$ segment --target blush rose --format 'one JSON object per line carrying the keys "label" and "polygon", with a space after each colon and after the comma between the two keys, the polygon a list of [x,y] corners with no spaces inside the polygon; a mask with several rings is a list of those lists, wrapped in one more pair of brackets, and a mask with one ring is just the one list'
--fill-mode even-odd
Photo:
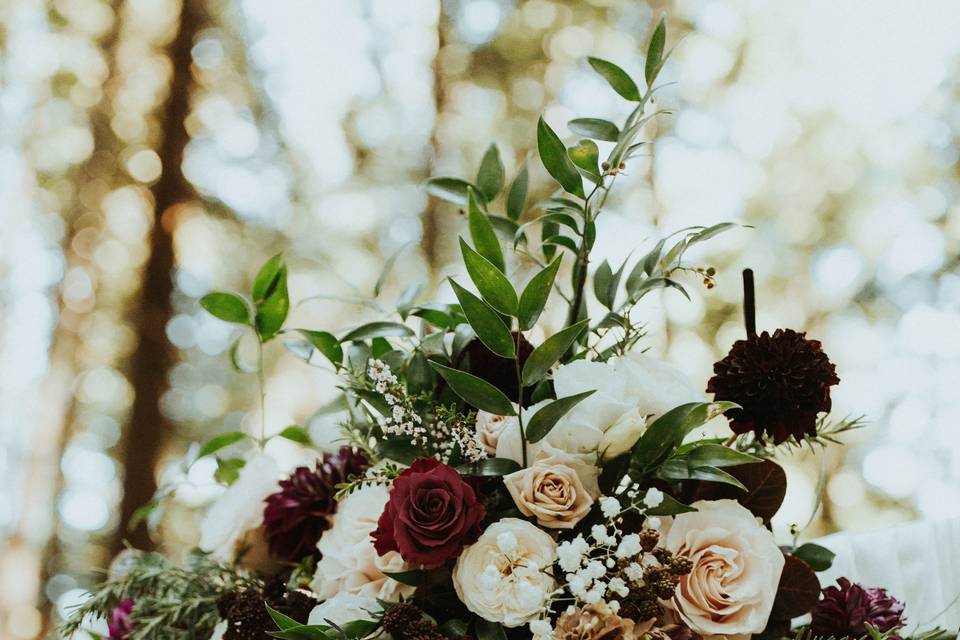
{"label": "blush rose", "polygon": [[375,549],[381,555],[397,550],[405,561],[422,565],[426,568],[437,568],[448,560],[457,557],[464,547],[476,541],[480,534],[480,522],[486,514],[472,487],[451,467],[432,459],[420,459],[400,474],[394,481],[389,500],[379,520],[373,535]]}

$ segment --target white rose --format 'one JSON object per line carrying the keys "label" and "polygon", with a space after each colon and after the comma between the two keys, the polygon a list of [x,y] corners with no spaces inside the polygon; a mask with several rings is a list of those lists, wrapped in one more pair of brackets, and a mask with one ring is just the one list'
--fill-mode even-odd
{"label": "white rose", "polygon": [[345,497],[339,504],[330,529],[323,534],[317,546],[322,555],[310,586],[322,601],[342,592],[390,601],[396,601],[413,593],[415,587],[404,585],[386,576],[383,572],[401,572],[414,568],[404,562],[397,551],[379,556],[373,546],[371,535],[389,498],[389,488],[377,485],[367,485]]}
{"label": "white rose", "polygon": [[[457,561],[452,576],[456,593],[470,611],[489,621],[499,622],[508,627],[520,626],[540,617],[549,596],[556,587],[555,581],[545,569],[556,561],[557,547],[550,535],[527,521],[515,518],[504,518],[488,527],[475,544],[466,547]],[[503,544],[505,540],[511,541],[508,547]]]}
{"label": "white rose", "polygon": [[596,453],[608,460],[629,450],[643,433],[648,417],[657,416],[681,404],[703,400],[702,394],[697,393],[681,373],[670,365],[641,354],[631,353],[625,357],[611,360],[606,363],[580,360],[558,368],[554,375],[554,386],[557,397],[564,397],[592,390],[595,392],[579,403],[556,424],[546,438],[549,443],[571,453]]}
{"label": "white rose", "polygon": [[258,528],[263,524],[264,499],[279,490],[279,483],[282,473],[274,459],[266,454],[258,453],[245,464],[234,483],[219,496],[207,512],[200,525],[201,538],[199,544],[200,549],[211,554],[217,560],[232,561],[239,546],[250,531]]}
{"label": "white rose", "polygon": [[357,620],[372,620],[382,609],[376,598],[356,595],[351,593],[341,592],[314,608],[309,615],[308,624],[313,625],[327,625],[329,620],[337,625],[342,626],[349,622]]}
{"label": "white rose", "polygon": [[734,500],[698,501],[692,505],[699,510],[664,519],[660,544],[675,554],[688,559],[693,563],[692,571],[682,578],[669,605],[693,631],[705,638],[718,637],[741,640],[766,628],[785,560],[771,533],[759,523],[752,513]]}
{"label": "white rose", "polygon": [[476,421],[476,431],[479,442],[489,456],[495,456],[497,452],[497,445],[501,435],[510,424],[516,424],[517,420],[516,416],[503,416],[487,412],[482,410],[477,412]]}

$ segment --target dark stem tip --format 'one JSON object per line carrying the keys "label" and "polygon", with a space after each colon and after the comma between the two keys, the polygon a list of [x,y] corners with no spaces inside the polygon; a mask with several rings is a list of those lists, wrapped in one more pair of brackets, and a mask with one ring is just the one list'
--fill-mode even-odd
{"label": "dark stem tip", "polygon": [[744,318],[747,336],[751,337],[756,335],[756,312],[755,299],[754,276],[752,269],[748,268],[743,270],[744,300],[743,298],[744,314]]}

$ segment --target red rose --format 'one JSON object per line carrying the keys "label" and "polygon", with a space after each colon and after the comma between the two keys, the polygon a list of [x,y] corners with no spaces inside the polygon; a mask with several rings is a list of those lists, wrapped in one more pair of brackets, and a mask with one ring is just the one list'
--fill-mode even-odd
{"label": "red rose", "polygon": [[427,568],[437,568],[446,561],[459,555],[463,547],[476,541],[480,533],[479,523],[486,514],[472,487],[464,481],[454,469],[433,459],[420,459],[400,474],[394,481],[389,500],[372,535],[376,551],[381,555],[397,550],[405,561],[422,565]]}

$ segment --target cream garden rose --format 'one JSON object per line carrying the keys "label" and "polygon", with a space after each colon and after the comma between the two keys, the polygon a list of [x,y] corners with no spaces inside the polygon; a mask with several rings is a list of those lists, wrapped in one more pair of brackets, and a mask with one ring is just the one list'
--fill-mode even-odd
{"label": "cream garden rose", "polygon": [[540,525],[549,528],[572,528],[589,512],[594,500],[585,487],[576,470],[563,463],[563,459],[557,456],[549,456],[535,461],[531,466],[504,476],[503,481],[518,508],[524,515],[535,517]]}
{"label": "cream garden rose", "polygon": [[317,565],[314,577],[310,587],[321,600],[326,600],[342,592],[364,597],[392,601],[412,595],[415,587],[405,585],[386,576],[384,572],[402,572],[412,568],[394,550],[382,556],[378,555],[373,545],[371,535],[389,498],[389,488],[377,485],[367,485],[342,499],[333,518],[332,527],[323,534],[317,546],[322,556]]}
{"label": "cream garden rose", "polygon": [[527,521],[515,518],[505,518],[487,527],[476,543],[465,548],[455,565],[452,576],[456,593],[469,610],[487,620],[500,623],[508,627],[517,627],[539,617],[556,585],[551,575],[543,570],[556,561],[557,545],[548,533]]}
{"label": "cream garden rose", "polygon": [[504,416],[498,415],[481,410],[477,412],[476,421],[476,431],[478,441],[489,456],[495,456],[497,451],[497,445],[501,435],[508,426],[518,423],[516,416]]}
{"label": "cream garden rose", "polygon": [[784,564],[783,554],[774,540],[772,533],[760,524],[750,511],[733,500],[699,501],[692,505],[698,511],[681,514],[664,520],[660,544],[668,550],[691,561],[693,565],[691,572],[682,577],[670,605],[681,619],[696,633],[707,638],[724,638],[728,640],[746,640],[750,634],[761,633],[767,624]]}

